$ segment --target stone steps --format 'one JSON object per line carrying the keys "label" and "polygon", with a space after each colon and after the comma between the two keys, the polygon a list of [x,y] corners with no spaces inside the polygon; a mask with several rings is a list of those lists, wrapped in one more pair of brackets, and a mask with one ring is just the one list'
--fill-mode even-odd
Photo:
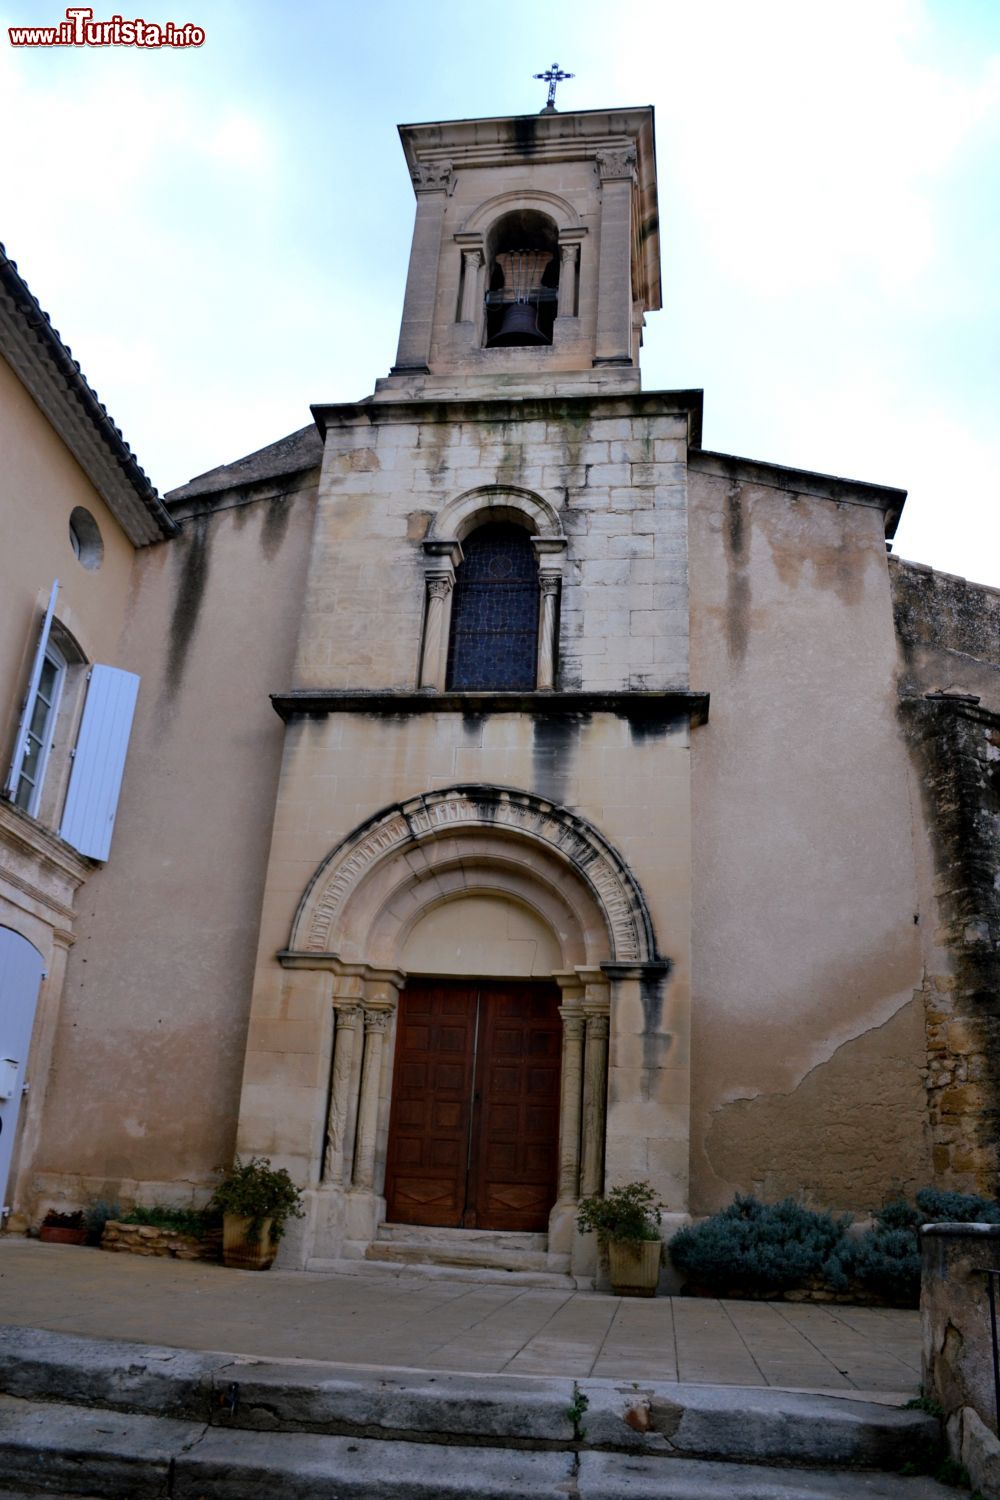
{"label": "stone steps", "polygon": [[[387,1262],[415,1267],[432,1266],[477,1270],[487,1273],[539,1273],[546,1276],[569,1277],[570,1255],[549,1253],[547,1234],[516,1233],[387,1224],[380,1226],[375,1241],[365,1249],[365,1261],[372,1263]],[[567,1280],[568,1287],[576,1284]]]}
{"label": "stone steps", "polygon": [[390,1243],[399,1242],[442,1246],[446,1247],[462,1243],[504,1250],[548,1252],[548,1234],[536,1233],[471,1229],[459,1229],[384,1222],[377,1230],[377,1241]]}
{"label": "stone steps", "polygon": [[926,1479],[906,1479],[880,1474],[643,1457],[614,1452],[516,1450],[506,1447],[449,1446],[445,1454],[437,1444],[303,1433],[227,1430],[163,1418],[0,1397],[0,1463],[8,1493],[136,1500],[290,1500],[512,1500],[567,1500],[706,1500],[936,1500],[953,1500],[954,1492]]}
{"label": "stone steps", "polygon": [[616,1447],[633,1452],[868,1467],[896,1467],[937,1437],[937,1423],[924,1413],[862,1401],[763,1388],[692,1385],[664,1382],[407,1371],[302,1361],[284,1362],[91,1339],[26,1328],[0,1328],[0,1366],[5,1394],[27,1401],[47,1401],[219,1425],[462,1442]]}
{"label": "stone steps", "polygon": [[592,1290],[592,1278],[577,1278],[566,1274],[550,1272],[509,1270],[492,1265],[456,1265],[450,1262],[434,1263],[425,1259],[375,1258],[310,1259],[306,1267],[307,1271],[320,1274],[355,1275],[369,1278],[374,1274],[393,1277],[418,1276],[479,1284],[511,1285],[563,1291],[569,1294],[581,1289]]}

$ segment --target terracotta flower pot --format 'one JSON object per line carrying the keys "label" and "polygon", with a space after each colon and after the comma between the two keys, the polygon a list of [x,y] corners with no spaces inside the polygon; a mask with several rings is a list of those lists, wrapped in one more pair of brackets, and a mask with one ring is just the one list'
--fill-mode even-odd
{"label": "terracotta flower pot", "polygon": [[608,1241],[609,1273],[615,1295],[652,1297],[656,1294],[662,1251],[662,1242],[658,1239],[654,1241]]}
{"label": "terracotta flower pot", "polygon": [[39,1231],[39,1238],[42,1242],[81,1245],[86,1243],[89,1231],[85,1228],[74,1228],[42,1225]]}
{"label": "terracotta flower pot", "polygon": [[259,1270],[271,1268],[277,1252],[277,1243],[271,1236],[272,1219],[265,1219],[261,1225],[259,1239],[255,1241],[248,1238],[250,1218],[226,1213],[224,1217],[223,1242],[223,1262],[226,1267]]}

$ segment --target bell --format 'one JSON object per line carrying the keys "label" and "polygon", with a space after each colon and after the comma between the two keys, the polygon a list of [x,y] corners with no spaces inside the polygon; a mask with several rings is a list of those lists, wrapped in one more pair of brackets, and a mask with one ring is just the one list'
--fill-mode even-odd
{"label": "bell", "polygon": [[536,307],[528,302],[513,302],[504,307],[499,330],[490,342],[492,347],[535,345],[549,342],[538,328]]}

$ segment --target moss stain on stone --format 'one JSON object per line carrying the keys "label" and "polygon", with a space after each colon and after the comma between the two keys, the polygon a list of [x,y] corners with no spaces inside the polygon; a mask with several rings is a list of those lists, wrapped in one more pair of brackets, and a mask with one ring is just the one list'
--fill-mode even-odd
{"label": "moss stain on stone", "polygon": [[187,522],[181,535],[175,543],[174,556],[179,572],[170,623],[167,647],[166,680],[168,695],[175,695],[181,684],[189,649],[196,630],[204,598],[210,566],[210,523],[208,515],[199,515]]}
{"label": "moss stain on stone", "polygon": [[748,642],[751,601],[751,588],[747,570],[749,559],[749,518],[744,509],[741,485],[734,481],[727,491],[724,536],[729,562],[727,578],[726,635],[730,657],[735,661],[741,662],[745,656]]}

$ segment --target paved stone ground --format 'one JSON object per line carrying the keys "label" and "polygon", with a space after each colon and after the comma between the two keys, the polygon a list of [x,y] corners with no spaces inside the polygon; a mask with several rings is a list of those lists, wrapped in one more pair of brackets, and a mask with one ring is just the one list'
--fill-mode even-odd
{"label": "paved stone ground", "polygon": [[902,1401],[917,1393],[920,1376],[920,1318],[914,1311],[686,1298],[626,1299],[597,1294],[425,1277],[410,1270],[355,1275],[244,1271],[0,1237],[0,1322],[98,1337],[277,1358],[472,1372],[667,1380],[822,1391]]}

